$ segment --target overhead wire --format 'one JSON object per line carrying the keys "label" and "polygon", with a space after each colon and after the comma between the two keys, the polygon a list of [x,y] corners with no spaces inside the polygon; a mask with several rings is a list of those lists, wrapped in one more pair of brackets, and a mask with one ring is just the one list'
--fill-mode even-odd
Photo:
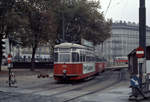
{"label": "overhead wire", "polygon": [[[112,0],[110,0],[106,10],[105,16],[106,16],[108,12],[112,2]],[[121,1],[120,1],[116,3],[115,6],[118,5],[120,5]],[[127,0],[127,1],[128,1],[129,0]]]}
{"label": "overhead wire", "polygon": [[106,16],[111,4],[112,0],[110,0],[106,10],[105,16]]}

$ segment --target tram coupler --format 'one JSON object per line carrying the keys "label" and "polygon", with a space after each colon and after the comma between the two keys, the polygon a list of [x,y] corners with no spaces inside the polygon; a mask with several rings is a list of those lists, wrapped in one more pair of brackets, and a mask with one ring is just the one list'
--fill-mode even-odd
{"label": "tram coupler", "polygon": [[63,75],[63,80],[65,81],[69,81],[69,78],[66,74],[65,72]]}
{"label": "tram coupler", "polygon": [[63,78],[64,80],[67,79],[66,74],[65,72],[63,75]]}

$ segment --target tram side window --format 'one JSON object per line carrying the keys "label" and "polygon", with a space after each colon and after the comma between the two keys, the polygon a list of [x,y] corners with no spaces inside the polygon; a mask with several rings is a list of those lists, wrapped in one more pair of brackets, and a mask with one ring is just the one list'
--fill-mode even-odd
{"label": "tram side window", "polygon": [[92,61],[95,62],[95,57],[92,57]]}
{"label": "tram side window", "polygon": [[81,62],[85,62],[85,55],[83,54],[80,55],[80,60]]}
{"label": "tram side window", "polygon": [[92,56],[90,56],[90,62],[94,62],[94,57]]}
{"label": "tram side window", "polygon": [[86,61],[89,62],[90,60],[89,56],[86,56]]}
{"label": "tram side window", "polygon": [[72,54],[72,62],[79,62],[79,54],[74,52]]}
{"label": "tram side window", "polygon": [[54,61],[57,62],[58,60],[58,53],[54,53]]}
{"label": "tram side window", "polygon": [[80,55],[80,62],[84,61],[83,60],[83,55]]}
{"label": "tram side window", "polygon": [[86,58],[85,54],[84,56],[83,54],[83,62],[85,62]]}
{"label": "tram side window", "polygon": [[90,56],[86,56],[86,61],[89,62],[94,62],[94,57]]}

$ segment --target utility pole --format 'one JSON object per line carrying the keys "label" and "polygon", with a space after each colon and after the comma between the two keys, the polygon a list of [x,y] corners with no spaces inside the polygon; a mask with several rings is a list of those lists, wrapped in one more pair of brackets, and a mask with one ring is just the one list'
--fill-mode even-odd
{"label": "utility pole", "polygon": [[64,15],[65,17],[64,13],[65,1],[63,0],[63,5],[62,18],[62,40],[64,40],[60,43],[65,42],[65,19]]}
{"label": "utility pole", "polygon": [[65,41],[65,21],[64,14],[63,12],[62,24],[62,30],[63,36],[62,37],[64,43]]}
{"label": "utility pole", "polygon": [[[145,51],[146,49],[146,11],[145,4],[145,0],[140,0],[140,4],[139,13],[139,45],[144,48]],[[145,55],[146,55],[146,54],[145,53]]]}
{"label": "utility pole", "polygon": [[[139,46],[143,48],[144,50],[144,58],[146,58],[146,11],[145,4],[145,0],[140,0],[140,1],[139,5],[140,3],[139,7],[140,5],[139,10]],[[142,68],[143,70],[142,65],[142,63],[140,63],[139,66],[139,76],[140,84],[140,88],[142,91],[142,86],[143,80],[142,79],[143,75]]]}
{"label": "utility pole", "polygon": [[132,95],[128,98],[132,100],[132,96],[134,96],[137,100],[137,98],[140,94],[144,99],[147,99],[147,97],[149,89],[149,80],[146,74],[146,67],[145,68],[144,64],[146,65],[146,15],[145,0],[139,0],[140,4],[139,2],[140,6],[139,4],[139,46],[136,50],[136,55],[138,62],[138,74],[134,75],[135,74],[132,74],[130,82],[131,83],[132,91]]}

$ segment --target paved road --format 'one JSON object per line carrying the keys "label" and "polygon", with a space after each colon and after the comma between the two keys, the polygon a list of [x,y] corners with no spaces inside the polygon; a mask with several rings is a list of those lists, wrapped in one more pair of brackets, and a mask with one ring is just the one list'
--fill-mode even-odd
{"label": "paved road", "polygon": [[31,74],[26,76],[22,75],[20,75],[16,76],[18,83],[18,88],[9,88],[5,82],[6,77],[0,77],[1,86],[0,87],[0,102],[49,102],[98,102],[127,102],[130,91],[128,87],[129,83],[128,81],[129,79],[128,75],[126,70],[122,70],[120,71],[107,71],[103,73],[95,78],[90,80],[86,80],[83,82],[77,82],[59,83],[52,78],[53,77],[47,78],[42,78],[38,79],[36,74]]}

